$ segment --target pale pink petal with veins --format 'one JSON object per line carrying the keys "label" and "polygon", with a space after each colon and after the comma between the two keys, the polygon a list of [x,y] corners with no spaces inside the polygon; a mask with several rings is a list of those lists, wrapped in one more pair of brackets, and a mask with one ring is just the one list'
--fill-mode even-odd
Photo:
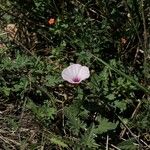
{"label": "pale pink petal with veins", "polygon": [[90,74],[89,68],[85,66],[81,66],[80,64],[73,64],[63,70],[61,76],[62,74],[62,78],[66,81],[68,81],[70,83],[77,84],[81,82],[81,81],[86,79],[89,78]]}

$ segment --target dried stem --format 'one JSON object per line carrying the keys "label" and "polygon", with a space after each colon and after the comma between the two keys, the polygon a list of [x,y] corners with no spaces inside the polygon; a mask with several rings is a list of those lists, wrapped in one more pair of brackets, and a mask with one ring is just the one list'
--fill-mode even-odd
{"label": "dried stem", "polygon": [[[139,102],[137,106],[132,114],[131,119],[134,118],[134,117],[137,113],[140,107],[142,102],[139,100]],[[122,138],[123,137],[127,129],[125,126],[122,132],[121,131],[120,138]]]}
{"label": "dried stem", "polygon": [[141,0],[141,12],[143,24],[143,32],[144,44],[143,42],[144,48],[144,70],[145,84],[146,86],[148,84],[149,72],[150,72],[149,65],[150,57],[149,59],[150,55],[150,48],[148,46],[148,35],[147,37],[148,31],[147,30],[145,17],[144,10],[144,0]]}

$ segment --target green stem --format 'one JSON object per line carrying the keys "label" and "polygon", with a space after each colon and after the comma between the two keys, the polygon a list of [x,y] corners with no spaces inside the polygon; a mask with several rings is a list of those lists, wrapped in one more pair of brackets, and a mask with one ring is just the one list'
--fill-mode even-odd
{"label": "green stem", "polygon": [[147,93],[150,94],[150,90],[149,90],[140,84],[132,78],[123,72],[110,65],[101,59],[90,53],[87,54],[90,55],[90,56],[95,58],[96,59],[104,65],[106,66],[117,73],[118,74],[124,77],[128,80],[130,81],[142,90]]}

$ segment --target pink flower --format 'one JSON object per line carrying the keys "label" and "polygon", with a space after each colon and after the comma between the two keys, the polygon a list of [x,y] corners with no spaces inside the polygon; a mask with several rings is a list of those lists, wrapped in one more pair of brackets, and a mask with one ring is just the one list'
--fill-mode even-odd
{"label": "pink flower", "polygon": [[79,84],[81,81],[86,79],[89,78],[90,74],[89,68],[85,66],[81,66],[80,64],[73,64],[63,70],[61,76],[62,74],[62,78],[66,81],[68,81],[70,83],[75,84]]}

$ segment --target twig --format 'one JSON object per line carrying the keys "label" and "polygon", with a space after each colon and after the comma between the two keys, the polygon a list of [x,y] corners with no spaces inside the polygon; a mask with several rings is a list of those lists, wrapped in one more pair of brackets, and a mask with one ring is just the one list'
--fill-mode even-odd
{"label": "twig", "polygon": [[128,126],[124,123],[120,117],[116,114],[116,115],[121,122],[124,126],[129,132],[137,142],[139,145],[140,147],[141,144],[139,139],[138,136],[133,133]]}
{"label": "twig", "polygon": [[64,108],[64,102],[62,102],[62,124],[63,130],[65,135],[68,135],[66,134],[65,125],[65,121]]}
{"label": "twig", "polygon": [[149,59],[150,53],[150,48],[148,46],[148,42],[147,31],[145,18],[144,11],[144,7],[143,9],[144,5],[144,1],[142,0],[141,1],[141,12],[143,23],[143,29],[144,43],[144,76],[145,80],[144,81],[146,86],[147,84],[148,79],[150,68],[149,70],[149,65],[148,64],[150,63],[148,62],[150,58]]}
{"label": "twig", "polygon": [[109,140],[109,136],[107,134],[106,145],[106,150],[109,150],[109,145],[108,147]]}
{"label": "twig", "polygon": [[139,107],[140,107],[142,103],[141,100],[138,100],[139,102],[137,106],[132,114],[131,119],[134,117],[139,109]]}
{"label": "twig", "polygon": [[149,148],[150,148],[150,145],[149,145],[144,141],[141,139],[140,140],[141,142]]}
{"label": "twig", "polygon": [[1,135],[0,134],[0,139],[7,143],[7,144],[11,144],[8,142],[10,142],[18,146],[22,145],[21,144],[17,142],[16,141],[9,138],[5,137]]}
{"label": "twig", "polygon": [[22,43],[15,39],[14,42],[19,46],[20,46],[25,50],[32,56],[36,58],[33,53],[31,53],[29,49],[25,47]]}
{"label": "twig", "polygon": [[5,134],[9,132],[1,129],[0,128],[0,133]]}
{"label": "twig", "polygon": [[[140,107],[142,102],[139,100],[139,102],[137,106],[132,114],[131,119],[134,117],[139,109],[139,107]],[[121,131],[120,138],[122,138],[123,137],[125,133],[127,128],[125,127],[122,132]]]}
{"label": "twig", "polygon": [[25,99],[25,102],[24,100],[22,111],[20,117],[20,121],[19,119],[20,125],[23,118],[25,110],[26,102],[27,104],[27,99]]}
{"label": "twig", "polygon": [[148,44],[147,40],[148,39],[147,36],[147,34],[146,24],[144,12],[143,6],[144,8],[144,4],[143,0],[141,0],[141,6],[142,10],[141,8],[142,11],[141,11],[143,23],[144,32],[143,30],[144,40],[144,45],[145,51],[147,54],[147,49],[146,51],[147,47],[147,42]]}
{"label": "twig", "polygon": [[112,144],[110,145],[117,150],[121,150],[121,149]]}

